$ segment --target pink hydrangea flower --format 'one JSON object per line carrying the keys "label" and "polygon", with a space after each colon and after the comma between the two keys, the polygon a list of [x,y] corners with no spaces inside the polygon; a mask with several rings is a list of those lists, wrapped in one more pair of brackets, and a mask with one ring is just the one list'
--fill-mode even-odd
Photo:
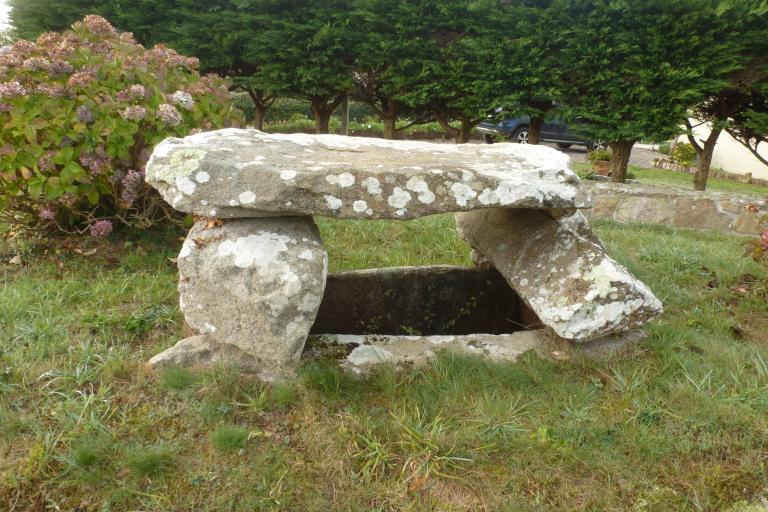
{"label": "pink hydrangea flower", "polygon": [[182,122],[182,118],[180,113],[176,109],[173,105],[167,104],[161,104],[158,106],[158,110],[157,114],[163,123],[170,126],[177,126]]}
{"label": "pink hydrangea flower", "polygon": [[0,83],[0,98],[12,98],[20,96],[25,96],[27,93],[26,89],[17,81],[10,81],[6,82]]}
{"label": "pink hydrangea flower", "polygon": [[46,58],[40,57],[31,57],[31,58],[24,60],[22,66],[25,69],[31,71],[47,71],[49,68],[51,63]]}
{"label": "pink hydrangea flower", "polygon": [[130,206],[136,199],[144,182],[144,178],[143,174],[134,170],[129,170],[125,176],[121,180],[122,187],[121,198],[124,203]]}
{"label": "pink hydrangea flower", "polygon": [[54,220],[55,216],[55,212],[49,207],[45,206],[40,209],[39,213],[39,217],[43,220],[50,221],[50,220]]}
{"label": "pink hydrangea flower", "polygon": [[89,230],[92,237],[99,238],[105,238],[111,234],[113,230],[113,225],[111,221],[104,219],[97,221],[90,225]]}
{"label": "pink hydrangea flower", "polygon": [[170,95],[171,100],[176,104],[181,106],[189,111],[193,107],[194,103],[193,97],[189,93],[179,90]]}
{"label": "pink hydrangea flower", "polygon": [[48,67],[48,72],[55,75],[59,75],[63,74],[70,73],[74,70],[73,66],[69,62],[57,60],[50,63]]}
{"label": "pink hydrangea flower", "polygon": [[37,49],[37,45],[30,41],[24,40],[20,40],[13,43],[12,47],[13,51],[19,54],[27,54],[32,52]]}
{"label": "pink hydrangea flower", "polygon": [[92,75],[88,72],[82,71],[73,74],[67,81],[67,85],[72,88],[80,88],[84,87],[89,84],[92,80]]}
{"label": "pink hydrangea flower", "polygon": [[37,91],[48,96],[53,97],[60,97],[64,95],[64,88],[59,84],[46,84],[42,83],[37,86]]}
{"label": "pink hydrangea flower", "polygon": [[147,112],[146,108],[139,106],[131,106],[121,111],[121,115],[124,119],[128,120],[137,121],[142,120],[146,116]]}
{"label": "pink hydrangea flower", "polygon": [[88,32],[98,35],[108,35],[116,33],[115,28],[103,17],[96,15],[88,15],[83,19],[83,24]]}

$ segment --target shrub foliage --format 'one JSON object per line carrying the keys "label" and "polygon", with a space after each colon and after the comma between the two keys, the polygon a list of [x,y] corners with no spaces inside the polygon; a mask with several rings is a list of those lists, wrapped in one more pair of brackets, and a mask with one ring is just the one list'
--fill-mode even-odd
{"label": "shrub foliage", "polygon": [[116,224],[145,228],[166,220],[178,221],[176,215],[144,181],[144,168],[154,145],[169,136],[184,136],[193,131],[239,125],[239,115],[232,105],[225,82],[216,76],[199,76],[197,59],[183,56],[160,44],[148,50],[136,43],[130,33],[119,33],[102,17],[88,16],[65,33],[44,33],[35,42],[21,40],[0,50],[0,219],[12,225],[41,230],[90,234],[100,237],[108,235]]}

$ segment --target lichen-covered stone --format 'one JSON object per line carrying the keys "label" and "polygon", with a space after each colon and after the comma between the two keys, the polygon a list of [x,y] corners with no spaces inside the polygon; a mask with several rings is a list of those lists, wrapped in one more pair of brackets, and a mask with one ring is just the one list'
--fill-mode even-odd
{"label": "lichen-covered stone", "polygon": [[194,361],[200,363],[229,358],[236,364],[251,367],[263,378],[272,380],[290,369],[291,363],[298,360],[322,299],[327,271],[327,257],[313,219],[307,217],[272,219],[242,219],[226,221],[218,224],[200,221],[191,229],[178,257],[180,306],[187,323],[201,335],[181,342],[153,360],[153,364]]}
{"label": "lichen-covered stone", "polygon": [[310,215],[319,215],[342,218],[384,218],[407,219],[433,214],[493,207],[534,208],[569,210],[591,206],[589,194],[581,189],[578,177],[568,169],[568,156],[543,146],[505,144],[489,145],[459,145],[325,135],[291,134],[268,134],[254,130],[226,129],[198,134],[179,139],[167,139],[156,147],[147,166],[147,179],[175,209],[203,216],[223,218]]}
{"label": "lichen-covered stone", "polygon": [[456,214],[459,233],[474,248],[487,258],[538,316],[543,324],[553,329],[559,337],[576,341],[584,341],[627,330],[640,325],[662,312],[661,303],[646,285],[635,278],[622,266],[608,256],[600,244],[587,235],[588,228],[582,219],[554,220],[541,211],[494,208],[472,212]]}

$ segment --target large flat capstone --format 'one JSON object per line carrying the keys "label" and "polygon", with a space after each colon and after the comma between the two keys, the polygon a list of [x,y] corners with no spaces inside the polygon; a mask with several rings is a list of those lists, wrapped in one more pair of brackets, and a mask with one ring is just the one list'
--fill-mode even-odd
{"label": "large flat capstone", "polygon": [[504,144],[492,145],[466,144],[460,145],[326,135],[292,134],[270,134],[251,129],[224,129],[185,137],[167,139],[156,147],[146,168],[146,178],[175,209],[207,217],[227,218],[318,215],[342,218],[383,218],[406,219],[446,212],[459,212],[491,207],[576,210],[592,206],[589,193],[581,189],[579,179],[568,167],[568,157],[554,149],[542,146]]}

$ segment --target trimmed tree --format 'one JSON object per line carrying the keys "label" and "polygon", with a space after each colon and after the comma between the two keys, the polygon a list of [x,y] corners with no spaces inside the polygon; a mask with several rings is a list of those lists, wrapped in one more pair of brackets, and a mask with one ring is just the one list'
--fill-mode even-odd
{"label": "trimmed tree", "polygon": [[573,21],[567,37],[570,42],[562,58],[573,64],[569,75],[575,93],[571,98],[572,113],[589,122],[589,131],[593,138],[607,140],[612,151],[611,173],[613,182],[624,182],[632,147],[641,139],[666,139],[678,134],[680,121],[685,119],[689,108],[700,100],[709,83],[709,76],[705,71],[711,58],[713,0],[648,0],[641,2],[625,0],[567,0],[568,14]]}
{"label": "trimmed tree", "polygon": [[356,30],[356,51],[353,79],[353,94],[355,98],[371,106],[376,112],[384,124],[384,138],[395,139],[398,131],[397,122],[400,117],[408,116],[411,121],[408,126],[432,120],[433,116],[430,110],[424,105],[408,104],[406,84],[402,77],[407,76],[412,62],[424,51],[417,42],[417,28],[409,23],[410,11],[410,3],[399,0],[355,0],[352,15],[352,22]]}
{"label": "trimmed tree", "polygon": [[310,103],[315,121],[317,133],[328,133],[330,117],[352,88],[352,67],[354,56],[349,19],[350,2],[343,0],[333,0],[326,2],[289,2],[282,0],[264,1],[262,14],[265,21],[264,29],[251,47],[252,54],[258,61],[263,62],[260,75],[262,82],[268,90],[281,93],[285,95],[307,99]]}
{"label": "trimmed tree", "polygon": [[768,122],[764,122],[761,127],[759,111],[768,112],[768,58],[768,39],[766,35],[768,28],[767,4],[761,8],[752,7],[748,2],[740,3],[723,2],[715,11],[710,21],[712,28],[712,50],[706,71],[711,77],[709,89],[704,91],[705,97],[691,111],[692,117],[704,124],[708,124],[710,131],[706,138],[697,138],[694,133],[694,126],[689,119],[685,120],[687,138],[697,153],[698,161],[694,184],[694,190],[705,190],[715,146],[721,133],[726,130],[751,150],[759,158],[768,165],[767,161],[758,154],[757,146],[768,131]]}
{"label": "trimmed tree", "polygon": [[550,0],[524,0],[510,5],[501,11],[504,20],[502,26],[507,33],[507,37],[500,39],[505,45],[503,54],[510,78],[514,80],[513,85],[520,102],[514,111],[506,114],[529,116],[531,121],[528,130],[528,144],[539,144],[541,129],[545,120],[551,113],[556,104],[563,101],[567,96],[568,83],[564,79],[570,64],[560,56],[567,44],[565,36],[567,27],[571,22],[557,1]]}
{"label": "trimmed tree", "polygon": [[505,54],[504,38],[515,37],[504,24],[503,10],[509,7],[493,2],[478,2],[422,0],[417,2],[403,2],[402,11],[406,22],[392,28],[418,52],[399,64],[397,82],[404,92],[403,97],[406,103],[415,108],[425,106],[430,109],[445,132],[459,143],[467,142],[472,129],[495,107],[509,108],[518,104],[519,97],[514,92],[515,75]]}

